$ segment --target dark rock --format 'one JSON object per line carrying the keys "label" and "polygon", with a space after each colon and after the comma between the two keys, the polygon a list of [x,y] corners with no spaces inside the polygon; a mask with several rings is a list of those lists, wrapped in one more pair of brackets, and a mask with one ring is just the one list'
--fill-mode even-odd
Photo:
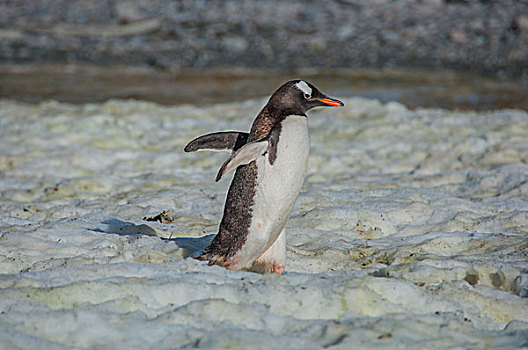
{"label": "dark rock", "polygon": [[492,284],[495,288],[499,288],[503,286],[505,279],[505,278],[504,274],[500,271],[499,272],[491,273],[489,276],[490,279]]}
{"label": "dark rock", "polygon": [[515,294],[519,296],[524,298],[528,298],[528,273],[523,273],[525,274],[520,274],[514,281],[514,285],[513,290]]}
{"label": "dark rock", "polygon": [[473,272],[467,272],[466,275],[464,279],[471,285],[475,285],[477,284],[479,280],[479,276],[477,272],[471,271]]}

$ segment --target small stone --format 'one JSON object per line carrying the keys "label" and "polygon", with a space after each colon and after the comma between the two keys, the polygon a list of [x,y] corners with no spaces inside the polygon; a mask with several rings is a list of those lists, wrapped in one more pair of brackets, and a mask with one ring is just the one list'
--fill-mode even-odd
{"label": "small stone", "polygon": [[479,33],[483,33],[485,30],[485,28],[483,20],[479,18],[475,19],[470,22],[469,23],[469,28],[475,32]]}
{"label": "small stone", "polygon": [[348,39],[354,35],[356,31],[355,27],[349,24],[348,24],[344,26],[339,28],[339,29],[337,32],[337,36],[340,40],[344,40]]}
{"label": "small stone", "polygon": [[474,272],[468,272],[465,277],[464,279],[471,285],[475,285],[478,283],[479,279],[478,273]]}
{"label": "small stone", "polygon": [[115,6],[115,14],[120,24],[125,24],[138,21],[145,19],[145,17],[142,12],[138,5],[132,1],[127,1],[123,2],[117,2]]}
{"label": "small stone", "polygon": [[449,38],[451,41],[459,44],[463,44],[467,42],[468,40],[468,38],[466,32],[462,30],[458,29],[452,29],[449,34]]}
{"label": "small stone", "polygon": [[515,18],[515,24],[519,30],[523,31],[524,32],[528,32],[528,16],[527,16],[522,15]]}
{"label": "small stone", "polygon": [[0,29],[0,40],[18,40],[23,38],[23,32],[19,30],[13,29]]}
{"label": "small stone", "polygon": [[528,274],[524,273],[526,274],[520,274],[514,281],[514,283],[513,290],[515,294],[521,297],[526,298],[528,297]]}
{"label": "small stone", "polygon": [[222,42],[223,42],[224,47],[229,50],[237,52],[242,52],[246,50],[248,46],[248,42],[245,38],[237,36],[229,36],[224,38],[223,38]]}
{"label": "small stone", "polygon": [[494,272],[496,273],[492,273],[489,275],[492,285],[496,288],[497,288],[501,287],[504,283],[504,274],[501,272]]}

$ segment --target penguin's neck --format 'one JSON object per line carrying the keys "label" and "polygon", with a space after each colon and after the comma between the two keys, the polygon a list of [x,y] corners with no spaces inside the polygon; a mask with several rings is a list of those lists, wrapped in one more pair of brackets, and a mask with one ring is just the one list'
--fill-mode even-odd
{"label": "penguin's neck", "polygon": [[289,115],[305,115],[304,113],[297,111],[286,109],[279,109],[274,106],[270,103],[267,103],[259,113],[254,121],[252,125],[248,142],[260,140],[268,136],[271,131],[275,125],[281,122]]}

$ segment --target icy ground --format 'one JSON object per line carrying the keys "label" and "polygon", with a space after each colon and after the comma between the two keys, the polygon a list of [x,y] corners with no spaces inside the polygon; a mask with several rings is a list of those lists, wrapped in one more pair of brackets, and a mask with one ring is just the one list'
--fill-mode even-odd
{"label": "icy ground", "polygon": [[[60,349],[65,348],[165,349],[182,347],[271,349],[356,348],[402,349],[465,348],[510,349],[528,347],[528,113],[510,110],[481,113],[425,109],[412,111],[396,103],[382,104],[374,100],[347,99],[345,109],[320,109],[309,114],[311,149],[309,173],[288,227],[288,263],[284,276],[229,271],[184,257],[206,244],[216,232],[229,180],[212,181],[227,153],[183,153],[183,145],[195,136],[218,130],[247,130],[265,100],[226,105],[165,107],[145,102],[121,101],[75,106],[53,102],[30,105],[0,100],[0,348]],[[170,210],[168,221],[158,222],[142,220]]]}

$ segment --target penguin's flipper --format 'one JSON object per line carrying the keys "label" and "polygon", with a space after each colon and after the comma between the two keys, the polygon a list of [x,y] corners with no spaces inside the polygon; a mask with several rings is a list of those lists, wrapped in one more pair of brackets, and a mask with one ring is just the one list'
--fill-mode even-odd
{"label": "penguin's flipper", "polygon": [[246,144],[249,134],[249,133],[237,131],[229,131],[225,132],[217,132],[203,135],[189,142],[184,149],[185,152],[191,152],[207,150],[212,151],[225,151],[234,152],[236,151]]}
{"label": "penguin's flipper", "polygon": [[268,149],[269,143],[268,139],[260,141],[248,143],[231,155],[224,163],[219,170],[219,171],[215,180],[217,183],[222,177],[224,175],[230,171],[237,168],[238,166],[248,164],[260,156],[264,155]]}

